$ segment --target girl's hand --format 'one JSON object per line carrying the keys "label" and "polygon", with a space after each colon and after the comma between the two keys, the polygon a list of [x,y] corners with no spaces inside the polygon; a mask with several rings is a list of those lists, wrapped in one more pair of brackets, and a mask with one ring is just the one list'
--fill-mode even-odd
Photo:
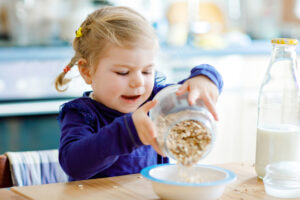
{"label": "girl's hand", "polygon": [[181,95],[185,93],[185,92],[189,92],[188,97],[188,101],[190,105],[194,105],[196,101],[196,100],[201,99],[204,103],[215,119],[216,120],[218,120],[218,116],[216,110],[215,105],[217,101],[219,94],[218,88],[217,87],[210,79],[205,76],[201,75],[199,75],[188,80],[180,87],[176,93],[177,95]]}
{"label": "girl's hand", "polygon": [[157,102],[155,99],[154,101],[150,101],[146,103],[135,111],[132,115],[133,121],[135,126],[138,133],[138,135],[142,143],[146,145],[150,145],[154,148],[157,153],[163,156],[164,156],[160,149],[156,139],[156,133],[155,126],[152,121],[147,114],[156,104]]}

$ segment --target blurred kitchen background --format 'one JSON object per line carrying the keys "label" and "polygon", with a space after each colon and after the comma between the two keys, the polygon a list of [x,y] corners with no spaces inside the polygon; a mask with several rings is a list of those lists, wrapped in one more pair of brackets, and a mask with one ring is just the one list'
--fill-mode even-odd
{"label": "blurred kitchen background", "polygon": [[217,140],[212,152],[208,157],[201,161],[205,163],[240,162],[253,163],[255,155],[257,105],[258,89],[268,65],[272,47],[269,40],[275,37],[285,37],[300,38],[300,0],[180,0],[128,0],[113,0],[109,1],[97,0],[0,0],[0,154],[11,151],[36,150],[58,148],[59,142],[59,127],[56,119],[59,107],[63,103],[73,98],[81,96],[84,91],[89,89],[78,75],[76,69],[71,70],[70,76],[76,77],[71,83],[66,93],[57,93],[54,88],[54,79],[63,69],[73,54],[71,43],[77,29],[87,14],[100,7],[108,5],[121,5],[131,7],[144,15],[154,26],[162,46],[157,61],[157,68],[168,76],[168,81],[176,81],[186,77],[193,66],[203,63],[207,63],[216,67],[223,76],[225,84],[217,106],[219,116]]}

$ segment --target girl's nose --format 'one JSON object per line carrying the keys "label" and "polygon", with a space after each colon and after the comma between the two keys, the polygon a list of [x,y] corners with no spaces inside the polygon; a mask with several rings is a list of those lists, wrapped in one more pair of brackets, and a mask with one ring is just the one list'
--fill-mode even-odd
{"label": "girl's nose", "polygon": [[130,87],[135,88],[142,86],[144,84],[144,80],[142,74],[139,73],[134,75],[130,78],[130,84],[129,82]]}

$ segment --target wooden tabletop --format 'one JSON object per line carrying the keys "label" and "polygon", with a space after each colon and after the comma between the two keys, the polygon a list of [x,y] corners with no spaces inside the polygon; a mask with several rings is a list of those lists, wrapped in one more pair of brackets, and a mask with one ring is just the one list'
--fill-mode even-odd
{"label": "wooden tabletop", "polygon": [[[153,192],[150,181],[147,180],[138,174],[129,175],[116,177],[95,179],[65,183],[59,183],[35,186],[13,187],[10,190],[29,199],[59,200],[89,199],[128,200],[136,199],[137,200],[150,200],[159,199],[159,197]],[[265,194],[264,189],[263,182],[257,179],[254,168],[253,166],[238,164],[223,164],[218,166],[231,170],[237,174],[237,180],[226,187],[225,191],[220,200],[267,200],[278,199]]]}
{"label": "wooden tabletop", "polygon": [[25,198],[22,196],[18,194],[7,189],[0,189],[0,200],[25,200],[28,198]]}

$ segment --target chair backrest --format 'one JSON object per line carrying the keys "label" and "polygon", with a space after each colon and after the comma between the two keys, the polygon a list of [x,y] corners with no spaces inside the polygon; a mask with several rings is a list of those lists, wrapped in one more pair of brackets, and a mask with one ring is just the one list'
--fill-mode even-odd
{"label": "chair backrest", "polygon": [[5,153],[9,161],[9,167],[11,171],[11,178],[13,186],[21,186],[36,185],[53,183],[64,182],[68,182],[68,177],[61,167],[59,163],[58,156],[59,154],[58,149],[52,149],[48,150],[29,151],[9,152]]}
{"label": "chair backrest", "polygon": [[9,163],[9,161],[6,155],[0,155],[0,188],[9,187],[11,187],[13,185],[12,182],[11,173]]}

